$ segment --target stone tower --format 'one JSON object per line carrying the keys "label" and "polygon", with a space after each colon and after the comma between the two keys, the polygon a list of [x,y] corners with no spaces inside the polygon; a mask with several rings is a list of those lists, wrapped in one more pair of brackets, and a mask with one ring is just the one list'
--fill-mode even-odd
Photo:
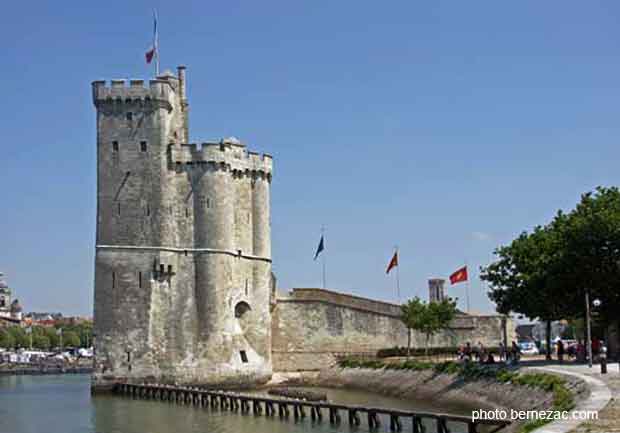
{"label": "stone tower", "polygon": [[444,288],[445,280],[440,278],[434,278],[428,280],[429,290],[429,302],[441,302],[446,298]]}
{"label": "stone tower", "polygon": [[239,140],[232,138],[197,145],[188,143],[188,104],[186,96],[185,67],[179,67],[177,76],[167,72],[146,84],[141,80],[112,80],[109,86],[102,80],[92,83],[93,99],[97,114],[97,221],[95,275],[95,362],[94,389],[102,388],[119,379],[150,380],[210,385],[244,384],[265,381],[271,376],[271,329],[270,302],[273,295],[271,280],[270,192],[272,157],[248,151]]}

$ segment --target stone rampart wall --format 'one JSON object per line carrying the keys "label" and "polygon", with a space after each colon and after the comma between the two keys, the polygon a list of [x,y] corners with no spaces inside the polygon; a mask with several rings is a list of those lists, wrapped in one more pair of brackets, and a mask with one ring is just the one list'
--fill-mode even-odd
{"label": "stone rampart wall", "polygon": [[[299,371],[316,370],[332,365],[337,356],[348,354],[364,354],[373,355],[380,349],[407,345],[407,330],[399,318],[400,309],[398,305],[320,289],[295,289],[287,296],[280,296],[277,300],[272,319],[272,356],[274,371]],[[450,328],[434,336],[429,343],[433,347],[451,347],[468,342],[475,344],[481,342],[486,346],[497,346],[502,339],[502,315],[477,316],[461,314],[451,323]],[[414,331],[412,338],[412,347],[425,347],[425,336]],[[508,318],[507,329],[509,341],[515,338],[514,325]]]}

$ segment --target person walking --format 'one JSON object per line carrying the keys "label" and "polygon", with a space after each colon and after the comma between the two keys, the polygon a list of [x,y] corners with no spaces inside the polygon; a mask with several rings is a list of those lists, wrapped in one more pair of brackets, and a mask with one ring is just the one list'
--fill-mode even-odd
{"label": "person walking", "polygon": [[564,352],[565,354],[565,348],[563,343],[561,339],[557,341],[557,352],[558,360],[559,362],[563,362]]}
{"label": "person walking", "polygon": [[503,342],[500,341],[499,346],[499,357],[500,361],[505,361],[506,359],[506,348]]}

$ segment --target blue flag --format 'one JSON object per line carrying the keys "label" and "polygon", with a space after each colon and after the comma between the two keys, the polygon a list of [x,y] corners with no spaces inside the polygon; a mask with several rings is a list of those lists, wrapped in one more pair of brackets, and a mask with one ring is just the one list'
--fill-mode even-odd
{"label": "blue flag", "polygon": [[322,235],[316,252],[314,258],[315,261],[319,255],[324,249],[324,239],[323,235]]}

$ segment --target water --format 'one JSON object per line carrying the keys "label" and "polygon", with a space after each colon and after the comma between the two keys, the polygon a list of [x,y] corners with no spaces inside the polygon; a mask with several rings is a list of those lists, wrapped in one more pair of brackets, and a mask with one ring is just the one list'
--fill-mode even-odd
{"label": "water", "polygon": [[[292,418],[282,422],[277,416],[273,418],[235,413],[147,400],[135,400],[124,397],[90,395],[90,378],[86,375],[59,375],[55,376],[24,376],[0,377],[0,432],[5,433],[208,433],[237,433],[249,431],[253,433],[323,433],[332,432],[367,431],[365,418],[360,427],[351,429],[346,421],[346,416],[343,412],[343,423],[339,426],[332,426],[324,420],[321,424],[313,424],[309,417],[296,423]],[[471,408],[461,406],[439,407],[424,401],[401,400],[356,390],[322,389],[333,402],[423,411],[446,412],[455,414],[470,415]],[[381,431],[388,431],[387,420],[382,420]],[[404,431],[411,431],[410,424],[403,422]]]}

